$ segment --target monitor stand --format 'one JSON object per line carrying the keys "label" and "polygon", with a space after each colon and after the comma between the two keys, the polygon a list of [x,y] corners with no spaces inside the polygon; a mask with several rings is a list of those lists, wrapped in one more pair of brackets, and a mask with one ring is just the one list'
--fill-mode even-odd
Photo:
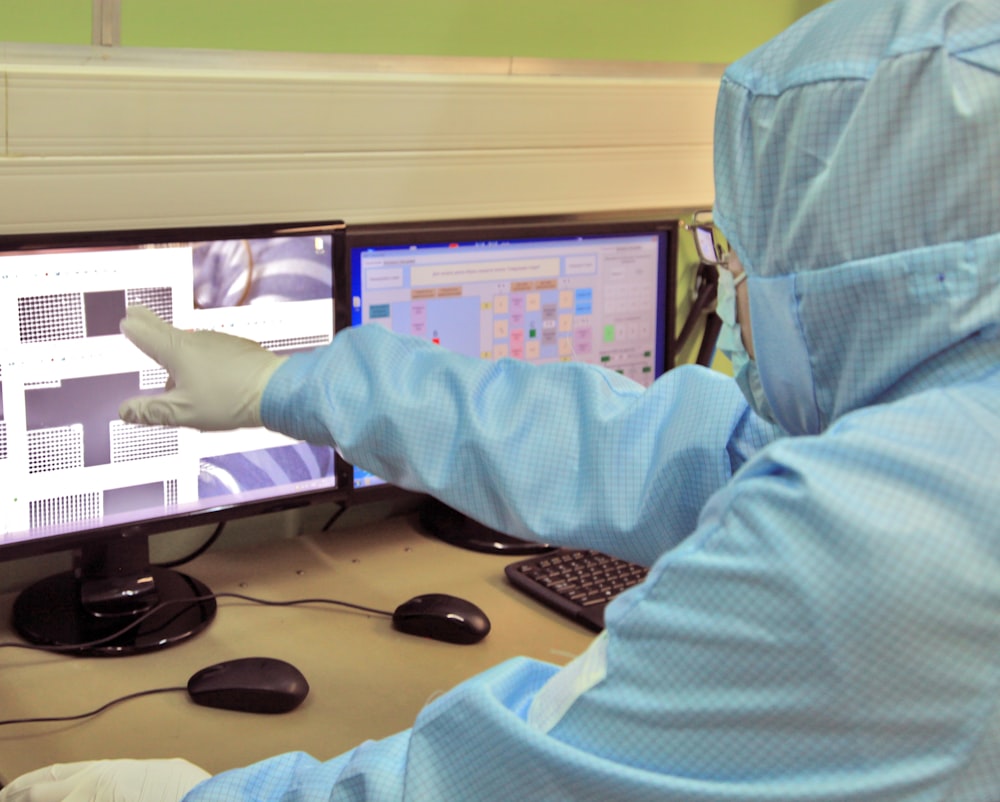
{"label": "monitor stand", "polygon": [[429,498],[421,505],[420,522],[425,531],[443,541],[459,547],[479,552],[509,555],[525,555],[545,553],[555,549],[550,545],[522,539],[499,532],[483,525],[433,498]]}
{"label": "monitor stand", "polygon": [[204,629],[214,618],[217,604],[209,588],[198,580],[173,570],[152,566],[149,561],[148,540],[144,537],[123,538],[86,545],[75,554],[73,570],[46,577],[22,591],[14,602],[13,623],[18,633],[30,643],[51,647],[68,654],[94,656],[120,656],[162,649],[186,640]]}

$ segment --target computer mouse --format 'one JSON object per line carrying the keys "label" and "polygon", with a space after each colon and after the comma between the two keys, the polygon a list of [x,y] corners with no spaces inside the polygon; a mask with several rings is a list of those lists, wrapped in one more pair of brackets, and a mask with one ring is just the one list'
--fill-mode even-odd
{"label": "computer mouse", "polygon": [[415,597],[399,605],[392,615],[393,626],[399,631],[450,643],[463,644],[477,643],[489,633],[492,625],[485,613],[472,602],[447,594],[433,593]]}
{"label": "computer mouse", "polygon": [[225,661],[205,668],[192,675],[187,684],[187,689],[191,699],[199,705],[237,711],[272,714],[288,712],[296,708],[308,695],[309,685],[302,673],[294,666],[279,659],[264,657],[251,657]]}

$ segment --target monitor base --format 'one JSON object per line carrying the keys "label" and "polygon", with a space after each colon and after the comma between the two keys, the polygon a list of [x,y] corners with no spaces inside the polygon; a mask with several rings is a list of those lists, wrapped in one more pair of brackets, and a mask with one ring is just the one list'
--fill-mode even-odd
{"label": "monitor base", "polygon": [[[142,613],[99,617],[85,609],[81,597],[80,582],[73,570],[45,578],[23,590],[14,602],[13,623],[18,633],[30,643],[51,647],[63,653],[92,656],[121,656],[157,650],[177,644],[197,634],[213,620],[218,605],[208,587],[192,577],[168,569],[154,567],[148,570],[156,585],[157,602],[148,618],[142,618]],[[121,634],[117,634],[134,620],[140,622]]]}
{"label": "monitor base", "polygon": [[530,541],[504,534],[483,525],[435,499],[430,498],[422,504],[420,512],[420,523],[426,532],[449,544],[473,551],[507,555],[523,555],[540,554],[554,550],[554,547],[547,544]]}

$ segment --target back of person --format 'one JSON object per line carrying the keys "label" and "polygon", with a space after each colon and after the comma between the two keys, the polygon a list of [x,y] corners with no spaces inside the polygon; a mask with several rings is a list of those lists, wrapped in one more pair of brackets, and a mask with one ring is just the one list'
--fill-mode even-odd
{"label": "back of person", "polygon": [[[720,92],[716,134],[716,219],[749,274],[748,289],[759,380],[777,422],[794,437],[771,444],[705,512],[745,524],[744,548],[756,537],[766,539],[771,568],[754,574],[779,599],[800,598],[787,632],[803,638],[802,658],[788,665],[783,701],[798,693],[803,706],[786,710],[789,735],[800,726],[801,743],[783,742],[801,776],[829,780],[829,799],[1000,799],[996,759],[1000,752],[1000,524],[996,515],[996,473],[1000,463],[1000,181],[1000,5],[990,0],[840,0],[822,8],[728,70]],[[780,722],[781,706],[763,705],[760,715]],[[815,784],[798,798],[824,798]],[[763,660],[759,671],[778,671],[778,664]]]}

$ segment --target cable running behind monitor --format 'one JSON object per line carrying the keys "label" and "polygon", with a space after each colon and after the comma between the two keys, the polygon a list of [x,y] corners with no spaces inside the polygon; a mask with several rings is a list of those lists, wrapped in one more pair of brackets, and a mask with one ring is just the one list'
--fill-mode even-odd
{"label": "cable running behind monitor", "polygon": [[[492,360],[511,358],[536,364],[579,360],[617,371],[646,386],[674,365],[675,349],[677,217],[664,213],[644,211],[581,215],[376,224],[347,228],[346,291],[338,296],[340,325],[373,324],[420,337],[457,352]],[[423,508],[423,525],[443,540],[475,550],[511,554],[534,553],[548,546],[499,533],[432,500]],[[352,482],[355,498],[382,497],[392,490],[381,478],[355,467]]]}
{"label": "cable running behind monitor", "polygon": [[[92,654],[113,655],[146,651],[181,642],[206,627],[216,610],[208,588],[194,577],[149,564],[149,535],[334,498],[340,491],[334,450],[310,446],[263,429],[207,433],[186,429],[132,425],[120,421],[116,410],[126,397],[163,391],[167,373],[118,333],[127,306],[142,303],[179,328],[217,330],[244,336],[282,354],[330,343],[334,332],[333,269],[343,247],[343,225],[326,222],[134,231],[109,231],[0,237],[0,292],[6,312],[0,318],[0,476],[4,489],[0,511],[0,560],[72,549],[73,570],[45,578],[22,592],[14,604],[14,626],[26,640]],[[120,637],[87,647],[154,610],[154,614]]]}

